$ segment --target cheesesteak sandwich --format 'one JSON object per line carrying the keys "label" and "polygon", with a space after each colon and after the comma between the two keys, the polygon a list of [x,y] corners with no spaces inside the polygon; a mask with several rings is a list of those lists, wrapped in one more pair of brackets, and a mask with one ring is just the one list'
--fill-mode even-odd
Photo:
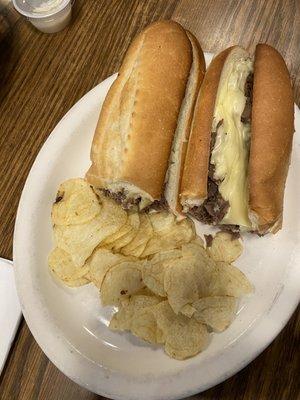
{"label": "cheesesteak sandwich", "polygon": [[178,24],[172,21],[160,21],[149,26],[136,37],[127,52],[117,78],[109,90],[103,105],[94,137],[91,152],[92,165],[86,175],[88,181],[127,208],[136,205],[142,210],[152,204],[157,207],[168,204],[174,212],[182,208],[178,200],[178,194],[194,106],[205,71],[205,63],[203,53],[197,39]]}
{"label": "cheesesteak sandwich", "polygon": [[180,197],[184,212],[205,223],[223,226],[224,229],[254,231],[260,234],[277,231],[281,228],[285,182],[289,165],[294,127],[294,106],[292,89],[288,70],[282,57],[274,48],[265,44],[258,44],[253,59],[244,48],[236,46],[227,49],[214,58],[209,67],[200,90],[195,108],[180,191]]}

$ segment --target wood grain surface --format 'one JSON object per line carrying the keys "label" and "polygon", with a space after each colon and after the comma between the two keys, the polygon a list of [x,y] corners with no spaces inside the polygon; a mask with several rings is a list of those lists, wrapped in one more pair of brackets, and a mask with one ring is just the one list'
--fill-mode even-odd
{"label": "wood grain surface", "polygon": [[[37,154],[46,139],[57,123],[75,102],[98,83],[118,70],[122,59],[128,46],[135,34],[152,21],[171,18],[179,22],[195,34],[206,51],[217,52],[232,44],[240,44],[252,50],[257,42],[266,42],[277,48],[284,56],[290,70],[294,87],[295,101],[300,105],[300,0],[242,0],[238,1],[210,0],[76,0],[72,24],[62,32],[52,35],[39,33],[14,11],[11,5],[0,1],[0,208],[0,256],[12,259],[12,242],[15,216],[19,199],[26,177]],[[299,337],[300,324],[299,312],[295,312],[285,329],[261,355],[242,371],[218,386],[195,396],[190,399],[300,400],[299,375],[300,368]],[[20,327],[4,370],[0,378],[0,400],[7,400],[88,400],[101,398],[81,388],[60,373],[41,351],[32,336],[24,320]]]}

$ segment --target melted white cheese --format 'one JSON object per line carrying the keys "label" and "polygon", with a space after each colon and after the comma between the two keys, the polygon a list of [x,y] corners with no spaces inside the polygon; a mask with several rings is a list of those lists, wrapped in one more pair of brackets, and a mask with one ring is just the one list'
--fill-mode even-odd
{"label": "melted white cheese", "polygon": [[223,224],[235,224],[250,228],[251,224],[248,214],[249,211],[248,206],[249,197],[248,188],[248,168],[250,133],[250,124],[245,124],[241,122],[241,116],[245,107],[246,99],[244,92],[244,88],[247,76],[253,69],[253,63],[244,50],[239,49],[234,56],[228,58],[224,66],[217,95],[214,113],[213,131],[216,131],[216,126],[219,121],[223,120],[222,125],[217,129],[217,133],[215,145],[211,155],[211,163],[215,165],[215,172],[214,177],[222,182],[219,185],[219,191],[224,199],[228,201],[230,206],[227,213],[221,222]]}

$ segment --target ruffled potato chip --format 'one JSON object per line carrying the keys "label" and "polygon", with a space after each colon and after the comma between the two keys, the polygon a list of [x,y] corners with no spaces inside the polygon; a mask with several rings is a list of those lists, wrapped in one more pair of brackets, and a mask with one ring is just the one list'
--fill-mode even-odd
{"label": "ruffled potato chip", "polygon": [[183,257],[187,257],[189,256],[205,258],[206,260],[210,260],[209,254],[207,252],[203,245],[203,242],[201,238],[197,237],[193,240],[188,243],[183,244],[181,248]]}
{"label": "ruffled potato chip", "polygon": [[114,233],[124,225],[127,219],[127,214],[123,209],[116,205],[114,201],[113,201],[104,197],[100,201],[102,202],[101,213],[96,217],[87,223],[83,224],[71,225],[64,226],[58,225],[54,225],[54,236],[56,245],[70,254],[75,265],[79,267],[83,265],[87,259],[92,253],[95,248],[106,238]]}
{"label": "ruffled potato chip", "polygon": [[236,314],[237,303],[237,299],[233,297],[225,296],[217,296],[213,297],[208,297],[202,298],[193,303],[192,307],[195,309],[193,316],[196,320],[209,326],[215,331],[220,332],[224,331],[232,322]]}
{"label": "ruffled potato chip", "polygon": [[[145,247],[145,245],[143,244],[141,245],[140,245],[131,251],[130,250],[130,255],[134,257],[140,258],[141,255]],[[121,251],[123,255],[124,254],[123,249],[122,247]],[[127,254],[129,253],[127,252],[126,252]]]}
{"label": "ruffled potato chip", "polygon": [[164,288],[164,282],[165,272],[169,264],[169,262],[180,259],[182,256],[181,250],[174,249],[163,252],[155,254],[148,262],[143,265],[142,273],[143,281],[151,291],[157,295],[162,297],[166,297],[166,292]]}
{"label": "ruffled potato chip", "polygon": [[207,248],[209,255],[216,261],[231,263],[235,261],[242,253],[243,249],[242,243],[241,243],[240,239],[233,239],[231,234],[226,232],[218,232],[214,237],[211,246]]}
{"label": "ruffled potato chip", "polygon": [[182,360],[193,356],[204,350],[207,346],[209,341],[209,334],[205,325],[191,318],[181,315],[176,315],[167,301],[164,301],[153,307],[157,323],[158,328],[160,331],[160,339],[165,345],[165,352],[171,357],[180,360]]}
{"label": "ruffled potato chip", "polygon": [[53,206],[52,217],[54,224],[54,235],[57,247],[49,255],[49,266],[53,273],[68,286],[75,287],[92,282],[99,288],[102,305],[112,305],[120,307],[110,322],[110,328],[114,330],[128,330],[138,337],[150,343],[164,345],[165,351],[170,357],[180,360],[191,357],[200,352],[207,346],[209,339],[208,327],[219,333],[230,325],[236,313],[237,298],[254,290],[245,275],[230,263],[240,255],[242,248],[240,241],[231,240],[231,236],[220,231],[213,240],[211,247],[205,249],[203,240],[196,236],[193,222],[187,218],[178,222],[174,215],[168,212],[140,213],[133,211],[125,211],[113,200],[104,196],[102,192],[91,187],[82,178],[65,182],[60,187],[56,204]]}
{"label": "ruffled potato chip", "polygon": [[245,275],[239,269],[232,265],[222,262],[218,262],[215,267],[211,279],[208,292],[209,292],[209,296],[227,296],[240,297],[249,294],[253,292],[253,286]]}
{"label": "ruffled potato chip", "polygon": [[131,212],[128,216],[128,222],[131,228],[126,234],[124,234],[113,242],[110,246],[113,250],[117,252],[121,252],[121,249],[131,242],[136,236],[137,235],[140,224],[140,219],[139,214],[135,212]]}
{"label": "ruffled potato chip", "polygon": [[68,280],[64,281],[64,284],[69,287],[79,287],[90,283],[90,281],[86,276],[84,277],[73,280]]}
{"label": "ruffled potato chip", "polygon": [[[118,312],[114,314],[109,326],[112,330],[131,330],[132,325],[132,321],[136,313],[148,307],[158,304],[160,300],[156,297],[150,294],[138,294],[133,296],[130,298],[126,298],[121,301],[121,305],[119,308]],[[141,321],[135,326],[138,327],[141,322]]]}
{"label": "ruffled potato chip", "polygon": [[142,266],[140,262],[124,261],[111,268],[106,274],[104,278],[101,286],[100,295],[101,301],[103,306],[110,305],[119,305],[122,298],[127,297],[134,294],[140,290],[145,286],[142,280]]}
{"label": "ruffled potato chip", "polygon": [[89,270],[87,266],[76,267],[72,260],[71,256],[63,250],[59,248],[54,248],[51,252],[48,258],[48,262],[50,270],[54,273],[57,278],[63,281],[66,285],[71,286],[80,286],[90,282],[86,277]]}
{"label": "ruffled potato chip", "polygon": [[118,312],[114,315],[110,324],[110,328],[114,330],[129,330],[135,335],[144,340],[154,344],[164,344],[166,353],[173,358],[181,360],[192,356],[203,350],[208,345],[209,336],[206,326],[194,319],[190,319],[182,315],[175,314],[167,301],[160,301],[160,299],[154,296],[132,296],[132,298],[124,301]]}
{"label": "ruffled potato chip", "polygon": [[153,264],[150,262],[143,265],[142,274],[143,281],[148,288],[155,294],[159,296],[164,297],[166,296],[166,293],[164,289],[164,280],[165,268],[160,264],[159,263]]}
{"label": "ruffled potato chip", "polygon": [[162,211],[164,212],[158,212],[150,213],[149,216],[151,224],[153,228],[154,233],[160,234],[161,233],[166,231],[170,231],[176,222],[176,218],[173,214],[166,211]]}
{"label": "ruffled potato chip", "polygon": [[89,277],[92,282],[100,289],[104,278],[107,272],[113,267],[118,264],[122,262],[127,259],[123,255],[117,254],[112,253],[110,250],[102,248],[97,248],[93,253],[87,261],[85,265],[89,268]]}
{"label": "ruffled potato chip", "polygon": [[188,317],[189,318],[191,318],[194,314],[196,310],[192,305],[188,304],[187,304],[181,308],[180,313]]}
{"label": "ruffled potato chip", "polygon": [[173,261],[173,263],[169,265],[164,274],[164,288],[169,302],[172,308],[176,314],[187,304],[196,301],[199,297],[199,290],[198,286],[199,277],[197,273],[197,267],[196,263],[194,259],[185,259],[181,258],[181,259]]}
{"label": "ruffled potato chip", "polygon": [[[191,241],[195,236],[195,230],[192,221],[185,219],[176,223],[174,215],[171,219],[169,216],[167,216],[154,219],[154,216],[161,214],[157,213],[155,214],[150,214],[150,219],[153,226],[154,235],[148,242],[145,249],[142,254],[142,257],[146,257],[162,251],[178,248],[183,244]],[[166,215],[168,213],[162,213],[162,215]],[[165,222],[165,225],[162,223]]]}
{"label": "ruffled potato chip", "polygon": [[200,323],[192,318],[191,319],[184,317],[188,319],[184,321],[178,320],[173,323],[171,328],[166,338],[165,347],[165,351],[169,356],[178,360],[183,360],[191,357],[196,355],[204,350],[208,345],[210,337],[207,328],[204,324]]}
{"label": "ruffled potato chip", "polygon": [[140,226],[141,221],[140,218],[140,214],[134,211],[128,211],[128,221],[132,228],[137,232]]}
{"label": "ruffled potato chip", "polygon": [[118,252],[121,253],[123,247],[125,246],[133,240],[136,235],[136,231],[135,230],[131,228],[130,231],[123,235],[117,239],[112,243],[105,247],[112,249],[114,252]]}
{"label": "ruffled potato chip", "polygon": [[106,238],[101,244],[103,246],[109,247],[113,247],[113,243],[123,236],[128,235],[128,233],[132,231],[132,227],[128,221],[128,219],[126,222],[118,231],[111,235]]}
{"label": "ruffled potato chip", "polygon": [[168,267],[165,272],[164,277],[164,289],[170,304],[175,313],[179,313],[186,304],[192,303],[201,297],[207,296],[208,294],[214,268],[214,263],[209,263],[206,258],[189,255],[178,260],[174,260],[170,262]]}
{"label": "ruffled potato chip", "polygon": [[155,317],[152,311],[151,307],[147,307],[135,312],[131,325],[130,329],[133,334],[138,337],[150,343],[155,344],[157,343],[157,325]]}
{"label": "ruffled potato chip", "polygon": [[155,254],[151,257],[148,259],[150,260],[152,264],[160,264],[166,262],[164,261],[168,261],[180,258],[183,256],[181,249],[173,249],[169,250],[165,250]]}
{"label": "ruffled potato chip", "polygon": [[140,216],[140,225],[137,233],[133,240],[128,244],[124,247],[122,249],[122,253],[126,255],[132,255],[136,257],[140,257],[143,252],[147,244],[147,243],[152,236],[153,234],[153,229],[151,223],[147,214],[143,212]]}
{"label": "ruffled potato chip", "polygon": [[86,223],[90,221],[95,217],[101,213],[101,207],[97,197],[90,185],[83,179],[71,179],[60,185],[56,198],[56,200],[52,208],[52,222],[56,225],[65,225]]}

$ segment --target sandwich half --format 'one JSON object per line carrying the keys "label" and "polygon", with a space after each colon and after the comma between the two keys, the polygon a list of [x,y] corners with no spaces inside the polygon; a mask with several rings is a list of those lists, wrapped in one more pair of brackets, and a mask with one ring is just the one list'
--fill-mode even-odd
{"label": "sandwich half", "polygon": [[[169,160],[179,116],[183,109],[187,110],[191,106],[182,106],[184,102],[191,104],[193,99],[187,87],[194,86],[195,98],[198,90],[196,80],[193,76],[200,71],[200,62],[204,64],[203,53],[197,51],[197,43],[191,34],[187,33],[183,27],[172,21],[160,21],[149,26],[137,36],[129,47],[117,78],[109,90],[103,105],[92,144],[91,155],[92,164],[86,175],[88,181],[127,208],[134,206],[144,210],[149,205],[163,201],[166,188],[166,176],[169,166]],[[186,129],[187,122],[183,122],[182,131]]]}
{"label": "sandwich half", "polygon": [[288,70],[282,56],[271,46],[264,44],[258,44],[253,58],[242,47],[236,46],[227,49],[214,58],[208,69],[198,95],[194,113],[180,191],[180,199],[184,212],[207,224],[219,225],[225,229],[254,231],[261,234],[281,229],[285,183],[289,165],[294,127],[294,109],[293,94]]}

